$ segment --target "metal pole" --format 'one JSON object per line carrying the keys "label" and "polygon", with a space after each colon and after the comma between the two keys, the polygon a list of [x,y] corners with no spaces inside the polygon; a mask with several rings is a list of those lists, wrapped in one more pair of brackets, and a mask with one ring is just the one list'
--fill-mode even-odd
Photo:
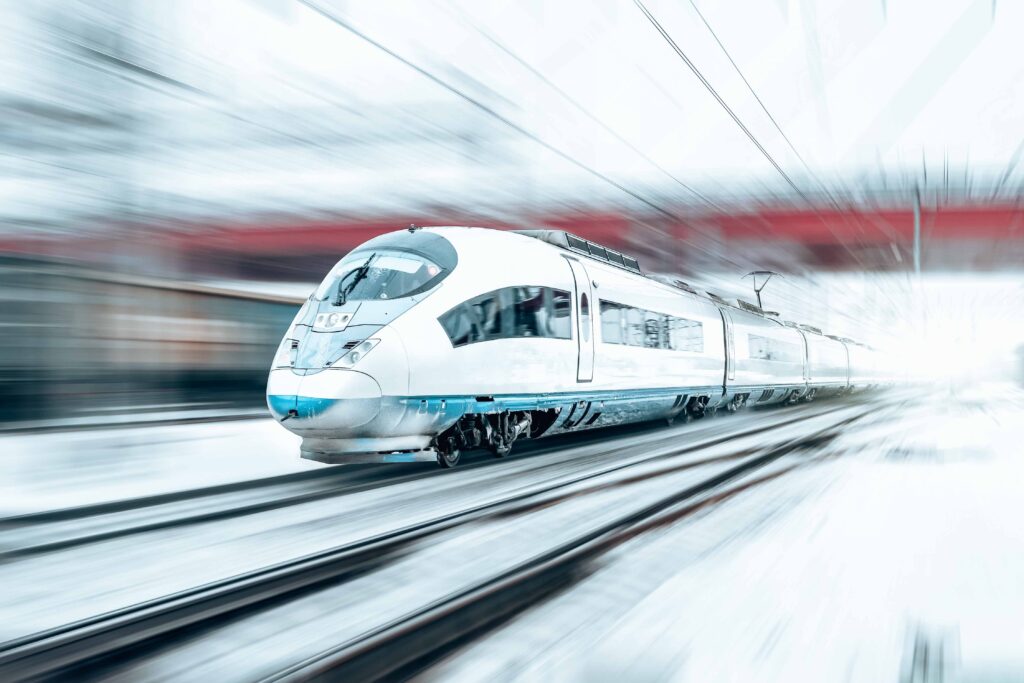
{"label": "metal pole", "polygon": [[915,275],[919,276],[921,271],[920,255],[921,241],[921,201],[919,188],[915,187],[914,200],[914,235],[913,254]]}

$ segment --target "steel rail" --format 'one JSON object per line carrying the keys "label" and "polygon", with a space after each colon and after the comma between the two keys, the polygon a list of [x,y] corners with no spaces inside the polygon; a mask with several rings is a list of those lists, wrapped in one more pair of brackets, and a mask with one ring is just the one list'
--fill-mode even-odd
{"label": "steel rail", "polygon": [[[484,519],[521,512],[551,496],[566,495],[562,489],[661,460],[701,451],[739,438],[768,433],[798,423],[853,409],[847,404],[777,422],[716,436],[627,462],[616,462],[579,474],[573,474],[533,488],[344,545],[227,578],[22,637],[0,644],[0,680],[30,680],[66,674],[99,659],[125,653],[139,644],[253,606],[346,579],[379,566],[408,551],[413,544],[441,532]],[[680,500],[734,478],[751,467],[749,460],[690,489]],[[780,454],[754,457],[753,462],[768,463]],[[731,453],[716,459],[735,459],[743,454]],[[861,408],[856,419],[871,412],[871,408]],[[708,459],[686,464],[691,467],[709,463]],[[677,471],[681,465],[651,475]]]}

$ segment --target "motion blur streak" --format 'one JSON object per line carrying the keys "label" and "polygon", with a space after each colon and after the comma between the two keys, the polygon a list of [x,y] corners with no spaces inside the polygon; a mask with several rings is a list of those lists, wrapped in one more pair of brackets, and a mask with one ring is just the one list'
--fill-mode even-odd
{"label": "motion blur streak", "polygon": [[[413,222],[563,228],[640,256],[647,271],[677,273],[724,294],[751,297],[741,274],[758,268],[785,272],[766,292],[766,307],[840,335],[851,335],[914,357],[916,374],[931,372],[938,357],[1005,361],[1020,332],[1020,289],[1007,279],[944,274],[949,271],[996,270],[1024,261],[1015,155],[999,166],[986,147],[974,150],[972,166],[926,157],[918,167],[882,156],[851,190],[829,158],[841,156],[841,142],[822,149],[781,104],[790,87],[756,69],[745,76],[731,52],[744,33],[713,6],[685,14],[651,4],[665,30],[688,38],[688,56],[751,133],[790,171],[782,178],[741,143],[739,131],[708,107],[681,113],[674,100],[709,100],[701,82],[678,79],[673,54],[652,48],[645,17],[609,3],[579,26],[574,7],[527,6],[520,12],[455,3],[432,13],[429,37],[418,30],[418,5],[311,7],[285,0],[149,5],[111,1],[5,3],[0,52],[4,167],[0,187],[0,236],[4,329],[0,350],[3,393],[11,399],[0,421],[50,420],[122,409],[236,408],[258,405],[262,372],[293,307],[341,254],[378,233]],[[959,319],[937,329],[930,291],[955,291],[963,311],[976,298],[1001,325],[989,335]],[[920,195],[924,275],[912,280],[915,197]],[[404,63],[359,35],[402,47]],[[850,50],[869,34],[830,36]],[[622,110],[623,97],[650,103],[640,110]],[[571,35],[572,61],[554,48]],[[637,45],[634,66],[622,56]],[[522,31],[538,19],[540,35]],[[988,40],[1001,44],[998,23]],[[924,338],[931,352],[914,353]],[[823,25],[837,17],[820,10]]]}
{"label": "motion blur streak", "polygon": [[[720,506],[718,520],[695,519],[646,541],[628,563],[652,571],[651,583],[622,563],[535,614],[448,658],[439,671],[470,678],[555,622],[581,629],[577,639],[546,648],[522,677],[669,676],[779,680],[819,679],[910,680],[930,661],[1007,661],[1021,625],[1000,611],[995,595],[1016,595],[1004,574],[956,573],[958,559],[1020,556],[1021,535],[998,525],[1023,513],[1005,482],[1020,481],[1009,447],[1019,442],[1024,378],[1024,92],[1019,55],[1024,3],[966,0],[748,2],[643,0],[359,2],[336,0],[0,0],[0,556],[15,551],[12,528],[41,549],[75,541],[75,555],[50,554],[4,563],[0,624],[52,627],[102,611],[114,560],[139,574],[147,599],[190,588],[198,573],[170,577],[165,555],[206,548],[225,566],[254,571],[283,558],[339,544],[338,535],[389,531],[410,510],[409,491],[429,510],[452,486],[463,509],[479,503],[497,471],[513,489],[556,458],[568,475],[620,453],[675,447],[709,431],[773,422],[770,410],[663,432],[600,433],[493,463],[471,454],[465,471],[429,478],[422,469],[338,468],[299,460],[299,441],[267,417],[267,372],[297,310],[337,261],[370,238],[414,224],[563,230],[639,259],[645,274],[670,278],[878,348],[907,393],[907,415],[868,420],[813,452],[833,456]],[[805,640],[785,628],[765,594],[807,614],[858,608],[849,619],[884,624],[883,648],[865,655],[835,644],[864,640],[851,624],[802,672],[794,662],[828,620],[793,618]],[[413,555],[390,576],[418,575],[430,559],[476,572],[463,532],[452,532],[429,558]],[[590,631],[591,598],[626,583],[640,576]],[[754,539],[749,531],[779,509],[789,510],[786,524]],[[360,585],[396,613],[403,610],[376,578]],[[880,545],[820,541],[819,528],[850,539],[879,533]],[[723,541],[733,544],[714,562],[686,564]],[[170,668],[180,674],[209,653],[191,653]],[[751,272],[776,272],[758,298]],[[676,659],[672,633],[689,642],[686,663]],[[739,632],[738,655],[717,647]],[[820,577],[843,579],[828,597]],[[343,585],[338,601],[366,599]],[[923,557],[935,572],[916,584]],[[608,500],[644,503],[613,491]]]}

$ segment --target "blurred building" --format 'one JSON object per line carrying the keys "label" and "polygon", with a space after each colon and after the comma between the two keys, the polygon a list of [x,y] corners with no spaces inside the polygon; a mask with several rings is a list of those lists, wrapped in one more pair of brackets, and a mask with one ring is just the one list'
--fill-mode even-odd
{"label": "blurred building", "polygon": [[[376,3],[239,0],[148,3],[134,0],[0,1],[0,220],[5,336],[0,356],[18,415],[59,414],[71,405],[116,404],[134,392],[150,403],[238,399],[253,400],[277,333],[287,324],[287,300],[311,285],[345,252],[374,235],[412,223],[561,228],[635,255],[647,272],[673,274],[724,296],[753,298],[746,272],[767,268],[785,274],[765,291],[766,307],[837,333],[882,345],[925,319],[918,276],[955,272],[1015,273],[1024,261],[1020,152],[1006,147],[1007,107],[959,94],[977,78],[995,73],[983,46],[1014,44],[1018,7],[965,2],[925,12],[918,6],[851,9],[841,2],[802,6],[800,20],[768,4],[752,7],[749,22],[731,22],[725,3],[655,8],[764,149],[763,156],[630,3],[521,3],[491,7],[463,1]],[[873,98],[850,73],[873,73]],[[275,282],[257,298],[245,281]],[[911,23],[918,51],[906,47]],[[955,111],[957,126],[940,126]],[[952,140],[929,139],[937,129]]]}

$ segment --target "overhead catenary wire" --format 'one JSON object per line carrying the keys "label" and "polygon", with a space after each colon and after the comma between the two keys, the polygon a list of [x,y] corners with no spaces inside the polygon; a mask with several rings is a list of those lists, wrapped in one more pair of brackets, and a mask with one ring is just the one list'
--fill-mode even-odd
{"label": "overhead catenary wire", "polygon": [[[681,216],[588,165],[503,115],[494,109],[434,73],[403,56],[359,29],[350,22],[312,0],[298,0],[299,3],[314,11],[328,20],[410,68],[437,85],[571,164],[615,188],[663,216],[681,224],[687,223]],[[717,258],[723,259],[738,267],[742,265],[719,253],[713,253],[698,245],[694,247]]]}
{"label": "overhead catenary wire", "polygon": [[[634,3],[677,55],[685,64],[778,173],[783,180],[791,187],[798,197],[809,205],[825,226],[863,270],[868,271],[867,265],[861,257],[843,240],[841,235],[815,207],[807,193],[797,185],[722,97],[641,0],[634,0]],[[811,174],[821,187],[827,201],[848,226],[850,221],[836,199],[812,173]],[[787,142],[792,145],[770,113],[740,71],[715,35],[716,40],[751,91]],[[895,309],[899,306],[886,292],[885,297]],[[709,24],[698,11],[707,28],[711,30]],[[797,156],[806,167],[806,163],[797,152]]]}
{"label": "overhead catenary wire", "polygon": [[690,4],[726,57],[749,91],[793,153],[810,174],[810,167],[764,103],[744,74],[701,11],[694,0],[690,0]]}
{"label": "overhead catenary wire", "polygon": [[646,7],[641,0],[633,0],[635,4],[659,33],[726,112],[790,187],[803,199],[807,199],[805,192],[795,183],[774,158],[720,95],[714,87]]}
{"label": "overhead catenary wire", "polygon": [[[617,189],[662,216],[682,224],[682,216],[605,174],[593,168],[503,115],[492,107],[487,105],[431,71],[419,65],[362,31],[347,20],[312,0],[297,0],[302,4],[336,25],[406,66],[450,93],[488,115],[567,162]],[[778,165],[767,151],[739,119],[715,92],[716,97],[728,110],[736,122],[767,157],[772,161],[774,166],[801,198],[809,202],[806,195]],[[714,90],[693,65],[695,73],[709,89]],[[740,265],[723,254],[714,254],[719,258],[723,258],[735,266]],[[854,258],[864,267],[863,261],[844,244]],[[671,41],[662,28],[662,35]],[[708,250],[698,247],[702,252]],[[645,9],[638,1],[638,6]]]}
{"label": "overhead catenary wire", "polygon": [[302,4],[364,41],[395,59],[447,91],[487,114],[571,164],[599,179],[666,217],[678,221],[683,220],[678,215],[598,170],[593,168],[506,117],[494,109],[425,68],[418,65],[365,33],[346,20],[311,0],[297,0]]}
{"label": "overhead catenary wire", "polygon": [[463,19],[491,44],[532,74],[582,114],[628,148],[653,167],[694,196],[709,206],[722,212],[723,208],[705,195],[677,177],[592,113],[577,100],[566,92],[536,68],[484,29],[468,18],[463,15]]}

